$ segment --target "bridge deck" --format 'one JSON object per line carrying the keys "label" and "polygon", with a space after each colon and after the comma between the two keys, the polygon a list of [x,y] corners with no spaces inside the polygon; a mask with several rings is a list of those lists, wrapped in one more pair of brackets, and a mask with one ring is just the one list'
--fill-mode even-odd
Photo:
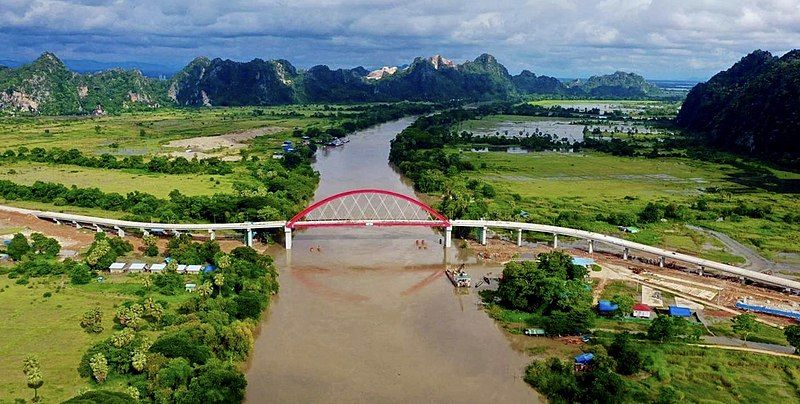
{"label": "bridge deck", "polygon": [[[573,237],[598,242],[647,253],[677,261],[689,263],[731,275],[748,279],[765,284],[780,286],[800,291],[800,282],[749,270],[660,248],[637,243],[608,235],[581,230],[541,224],[501,221],[467,220],[449,220],[450,227],[446,228],[446,235],[449,236],[451,227],[494,228],[528,231]],[[287,221],[248,222],[234,223],[200,224],[160,223],[128,221],[63,213],[32,210],[0,205],[0,211],[4,211],[31,215],[39,218],[122,229],[132,229],[147,230],[160,229],[172,231],[204,231],[233,230],[248,231],[248,245],[252,237],[252,231],[260,229],[285,229],[287,240],[287,248],[291,248],[291,237],[292,229],[287,227]],[[298,228],[321,226],[332,226],[336,227],[347,226],[404,226],[408,225],[438,227],[442,227],[442,220],[341,220],[339,221],[298,221],[293,224]]]}

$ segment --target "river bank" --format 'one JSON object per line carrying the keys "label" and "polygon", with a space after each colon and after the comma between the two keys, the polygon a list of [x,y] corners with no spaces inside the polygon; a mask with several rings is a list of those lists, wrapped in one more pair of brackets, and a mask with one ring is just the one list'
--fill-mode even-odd
{"label": "river bank", "polygon": [[[471,290],[464,294],[456,293],[442,273],[447,263],[467,263],[473,278],[498,269],[497,265],[481,263],[461,249],[453,248],[445,254],[438,242],[442,236],[429,229],[403,228],[386,229],[339,228],[308,230],[295,234],[293,250],[272,249],[280,274],[281,294],[271,305],[267,319],[262,321],[248,373],[247,401],[253,402],[443,402],[457,398],[465,402],[531,402],[539,399],[535,391],[523,382],[522,375],[529,356],[514,348],[500,327],[479,309],[477,293]],[[320,183],[315,199],[354,188],[382,188],[414,196],[413,188],[387,163],[389,141],[413,120],[406,118],[355,133],[344,147],[319,149],[314,167],[320,174]],[[414,241],[423,239],[430,248],[420,249]]]}

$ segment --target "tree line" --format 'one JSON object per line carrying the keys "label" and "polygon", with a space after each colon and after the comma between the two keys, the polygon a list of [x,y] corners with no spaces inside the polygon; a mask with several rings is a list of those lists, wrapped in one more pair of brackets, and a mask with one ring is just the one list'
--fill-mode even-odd
{"label": "tree line", "polygon": [[46,149],[39,147],[31,148],[21,147],[16,150],[5,150],[0,157],[1,161],[29,161],[41,163],[60,164],[66,164],[92,168],[115,169],[134,169],[157,173],[172,174],[208,174],[221,175],[233,173],[232,164],[221,160],[216,157],[201,159],[194,158],[190,160],[183,157],[170,158],[161,156],[154,156],[147,160],[141,155],[127,156],[121,159],[107,153],[96,156],[87,156],[77,149],[66,150],[59,148]]}

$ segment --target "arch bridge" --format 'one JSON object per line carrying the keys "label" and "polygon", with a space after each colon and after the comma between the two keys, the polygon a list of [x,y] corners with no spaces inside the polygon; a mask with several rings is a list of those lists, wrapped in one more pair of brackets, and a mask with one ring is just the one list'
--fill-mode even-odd
{"label": "arch bridge", "polygon": [[87,227],[99,232],[112,228],[121,238],[129,230],[138,230],[145,234],[152,232],[179,234],[183,232],[208,232],[213,240],[216,231],[223,230],[245,231],[247,246],[252,245],[254,230],[283,229],[285,233],[285,245],[287,249],[292,249],[292,232],[296,229],[324,227],[408,226],[442,228],[445,234],[444,248],[451,247],[452,227],[477,228],[481,244],[486,244],[488,229],[500,229],[516,231],[517,243],[521,245],[523,232],[533,232],[549,234],[553,237],[553,246],[557,248],[559,236],[585,240],[590,254],[597,242],[621,248],[623,259],[627,259],[630,251],[639,251],[659,257],[659,265],[664,266],[667,260],[676,261],[696,265],[701,273],[705,270],[717,272],[766,285],[781,287],[796,292],[800,292],[800,282],[727,264],[717,262],[635,242],[603,234],[568,228],[531,223],[477,220],[451,220],[424,203],[412,197],[391,191],[376,189],[359,189],[331,195],[311,205],[287,221],[252,222],[203,224],[199,223],[148,223],[25,209],[0,205],[0,211],[15,212],[53,221],[59,224],[71,224],[78,228]]}
{"label": "arch bridge", "polygon": [[424,203],[412,197],[392,191],[377,189],[356,189],[329,196],[309,206],[286,222],[285,229],[286,248],[291,250],[292,240],[292,231],[296,229],[324,227],[405,226],[416,227],[443,227],[449,235],[452,228],[449,220],[443,215]]}

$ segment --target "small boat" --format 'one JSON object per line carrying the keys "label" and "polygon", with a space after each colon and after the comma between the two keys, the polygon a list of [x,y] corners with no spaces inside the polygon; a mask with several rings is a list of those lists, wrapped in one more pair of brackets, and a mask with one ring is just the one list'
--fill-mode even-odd
{"label": "small boat", "polygon": [[447,276],[456,288],[467,288],[471,287],[471,277],[464,271],[463,266],[457,270],[451,269],[446,269],[445,271]]}

